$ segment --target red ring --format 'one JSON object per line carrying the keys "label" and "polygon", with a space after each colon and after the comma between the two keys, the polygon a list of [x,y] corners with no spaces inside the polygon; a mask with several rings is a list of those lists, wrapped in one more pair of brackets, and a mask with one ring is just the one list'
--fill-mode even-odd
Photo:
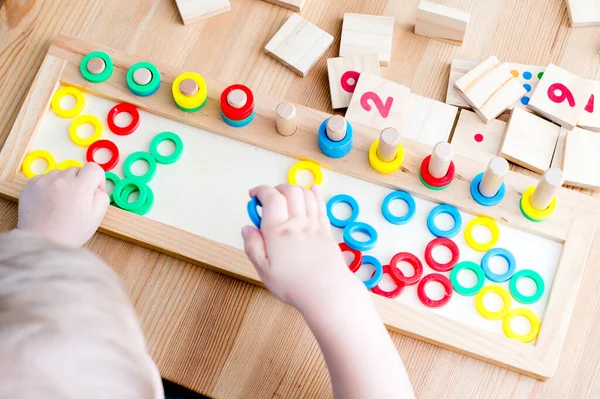
{"label": "red ring", "polygon": [[[384,291],[377,285],[372,288],[371,291],[376,294],[388,298],[395,298],[400,295],[403,290],[405,286],[404,284],[393,279],[397,286],[394,290],[390,291]],[[390,265],[386,265],[382,266],[383,274],[389,273],[391,276],[390,271]]]}
{"label": "red ring", "polygon": [[[425,260],[428,265],[434,270],[440,272],[446,272],[451,270],[458,262],[460,254],[458,246],[451,240],[447,238],[443,237],[438,237],[431,241],[427,246],[425,250]],[[444,264],[439,263],[434,260],[432,253],[433,249],[439,246],[443,246],[447,248],[451,251],[452,257],[448,263]]]}
{"label": "red ring", "polygon": [[[414,255],[410,253],[406,252],[400,252],[393,256],[390,262],[390,274],[393,279],[398,283],[402,283],[407,286],[413,285],[419,281],[423,273],[423,266],[420,260]],[[397,262],[404,261],[412,265],[414,269],[414,275],[409,277],[404,276],[402,270],[397,267]]]}
{"label": "red ring", "polygon": [[[420,282],[418,286],[417,292],[420,300],[425,306],[432,308],[442,307],[448,303],[452,296],[453,291],[451,281],[445,276],[437,273],[433,273],[424,277]],[[431,281],[436,281],[440,283],[444,286],[445,292],[445,296],[439,300],[433,300],[426,295],[425,288],[426,284]]]}
{"label": "red ring", "polygon": [[439,188],[440,187],[444,187],[451,183],[454,177],[455,173],[455,166],[452,160],[447,173],[444,177],[438,179],[434,177],[430,174],[428,169],[430,164],[431,154],[423,159],[420,170],[421,176],[426,183],[430,186]]}
{"label": "red ring", "polygon": [[[254,110],[254,97],[252,91],[247,87],[243,85],[239,84],[235,84],[227,87],[222,93],[220,99],[221,110],[226,117],[231,120],[238,121],[248,118]],[[240,109],[234,108],[229,105],[227,101],[227,97],[230,92],[237,89],[244,91],[247,96],[247,101],[245,105]]]}
{"label": "red ring", "polygon": [[97,163],[94,159],[94,155],[96,151],[102,148],[108,149],[112,154],[111,159],[107,162],[103,164],[97,164],[100,166],[106,171],[112,170],[117,164],[119,160],[119,152],[117,147],[112,141],[108,140],[98,140],[89,146],[86,154],[86,158],[88,162],[92,162]]}
{"label": "red ring", "polygon": [[[128,135],[132,133],[136,130],[139,125],[140,118],[139,113],[136,107],[130,104],[126,103],[122,103],[115,106],[108,112],[107,117],[107,123],[111,131],[116,134],[122,136]],[[129,125],[124,127],[120,127],[115,124],[115,120],[116,116],[123,112],[129,113],[132,117],[132,121]]]}
{"label": "red ring", "polygon": [[356,273],[360,268],[362,264],[362,252],[358,250],[353,249],[350,247],[344,242],[343,242],[339,244],[339,247],[342,252],[349,252],[353,253],[354,257],[353,261],[348,266],[350,270],[352,273]]}

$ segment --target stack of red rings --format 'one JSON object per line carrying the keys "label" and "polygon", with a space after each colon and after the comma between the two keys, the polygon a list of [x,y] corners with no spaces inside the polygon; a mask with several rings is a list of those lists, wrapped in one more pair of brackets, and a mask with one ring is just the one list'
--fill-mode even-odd
{"label": "stack of red rings", "polygon": [[[235,84],[226,88],[222,93],[220,99],[220,103],[223,120],[229,125],[233,127],[242,127],[248,125],[253,120],[254,114],[254,97],[252,91],[246,86],[239,84]],[[229,94],[237,90],[244,92],[246,98],[246,102],[238,108],[230,105],[228,99]]]}
{"label": "stack of red rings", "polygon": [[447,173],[444,177],[440,178],[436,178],[432,176],[429,172],[429,166],[431,159],[431,155],[428,155],[423,161],[420,168],[420,179],[424,186],[432,190],[440,191],[446,189],[451,183],[454,177],[455,173],[455,164],[451,161]]}

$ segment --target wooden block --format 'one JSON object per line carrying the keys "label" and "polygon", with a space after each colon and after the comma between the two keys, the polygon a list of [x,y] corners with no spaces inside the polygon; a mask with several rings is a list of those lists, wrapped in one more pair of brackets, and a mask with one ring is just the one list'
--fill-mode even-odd
{"label": "wooden block", "polygon": [[346,119],[350,121],[374,128],[380,131],[388,127],[393,127],[401,131],[407,111],[407,105],[410,95],[410,89],[404,86],[369,73],[363,72],[359,80],[346,113]]}
{"label": "wooden block", "polygon": [[527,65],[515,63],[506,63],[512,75],[520,82],[527,92],[515,105],[524,108],[529,104],[532,95],[536,89],[545,71],[545,67],[531,65]]}
{"label": "wooden block", "polygon": [[566,135],[568,134],[569,130],[561,126],[559,133],[559,135],[554,152],[551,164],[551,168],[558,168],[562,169],[564,155],[565,149]]}
{"label": "wooden block", "polygon": [[578,125],[584,129],[600,133],[600,81],[593,81],[592,84],[593,88],[593,92],[579,118]]}
{"label": "wooden block", "polygon": [[432,146],[441,141],[448,141],[458,112],[458,108],[438,101],[411,93],[409,99],[408,108],[401,132],[402,137],[406,137]]}
{"label": "wooden block", "polygon": [[508,108],[516,103],[522,96],[526,94],[526,91],[510,72],[508,66],[500,62],[496,57],[492,56],[480,64],[457,81],[455,83],[455,87],[466,102],[473,107],[473,108],[483,121],[487,123],[494,119]]}
{"label": "wooden block", "polygon": [[286,8],[290,9],[296,12],[300,12],[301,11],[303,6],[304,6],[305,0],[263,0],[275,5]]}
{"label": "wooden block", "polygon": [[346,108],[349,104],[357,82],[361,72],[368,72],[375,75],[380,76],[380,66],[377,54],[365,54],[365,55],[331,58],[327,59],[327,65],[332,106],[333,109]]}
{"label": "wooden block", "polygon": [[425,1],[421,1],[418,9],[414,32],[415,34],[427,37],[457,45],[462,45],[470,18],[470,13],[446,6]]}
{"label": "wooden block", "polygon": [[319,28],[297,14],[293,14],[267,44],[264,51],[300,75],[305,77],[317,61],[327,50],[331,45],[333,41],[333,37],[328,33]]}
{"label": "wooden block", "polygon": [[541,174],[550,167],[552,159],[559,135],[560,127],[531,113],[519,108],[515,108],[511,114],[500,150],[499,155],[514,163]]}
{"label": "wooden block", "polygon": [[392,17],[345,13],[344,15],[339,55],[340,57],[376,53],[381,65],[388,65],[391,59],[392,44],[394,24],[394,18]]}
{"label": "wooden block", "polygon": [[447,104],[470,109],[471,107],[458,92],[454,85],[456,81],[457,81],[479,64],[478,62],[455,59],[453,59],[450,68],[449,81],[447,90],[446,101]]}
{"label": "wooden block", "polygon": [[567,6],[570,20],[572,28],[585,27],[600,26],[600,0],[567,0]]}
{"label": "wooden block", "polygon": [[460,113],[458,121],[453,134],[451,142],[453,147],[458,154],[467,155],[472,158],[488,161],[498,154],[503,137],[506,130],[506,122],[496,119],[486,125],[474,112],[463,109]]}
{"label": "wooden block", "polygon": [[547,68],[532,97],[529,103],[528,108],[562,126],[573,129],[577,123],[592,94],[593,89],[591,81],[581,78],[551,63]]}
{"label": "wooden block", "polygon": [[600,154],[600,134],[576,127],[566,135],[565,149],[563,161],[563,169],[566,184],[578,187],[592,189],[600,189],[600,162],[598,162],[598,154]]}
{"label": "wooden block", "polygon": [[176,0],[176,3],[185,26],[229,11],[231,8],[229,0]]}

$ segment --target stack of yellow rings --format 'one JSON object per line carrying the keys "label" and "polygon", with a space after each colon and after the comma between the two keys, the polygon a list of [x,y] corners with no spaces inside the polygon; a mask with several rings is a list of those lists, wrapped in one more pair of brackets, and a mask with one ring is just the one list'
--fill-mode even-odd
{"label": "stack of yellow rings", "polygon": [[[298,185],[296,175],[298,171],[303,170],[307,170],[311,172],[314,176],[314,180],[312,185],[316,185],[321,184],[323,179],[322,172],[318,165],[316,163],[308,161],[300,161],[292,166],[288,173],[288,183],[294,185]],[[305,188],[310,189],[310,185]]]}
{"label": "stack of yellow rings", "polygon": [[208,94],[206,84],[204,78],[199,74],[192,72],[185,72],[176,78],[172,85],[172,94],[177,107],[186,112],[194,112],[199,110],[204,107],[208,99]]}
{"label": "stack of yellow rings", "polygon": [[392,173],[399,169],[402,164],[404,157],[404,153],[403,146],[399,144],[397,152],[396,157],[393,161],[389,162],[385,162],[380,159],[377,153],[379,146],[379,138],[371,144],[369,151],[369,161],[371,165],[374,169],[380,173],[385,174]]}
{"label": "stack of yellow rings", "polygon": [[520,203],[520,208],[522,213],[525,217],[531,221],[536,222],[540,222],[545,220],[549,218],[552,214],[556,208],[557,201],[554,197],[547,209],[541,211],[534,208],[531,204],[530,200],[535,190],[536,186],[531,186],[525,190],[521,198]]}

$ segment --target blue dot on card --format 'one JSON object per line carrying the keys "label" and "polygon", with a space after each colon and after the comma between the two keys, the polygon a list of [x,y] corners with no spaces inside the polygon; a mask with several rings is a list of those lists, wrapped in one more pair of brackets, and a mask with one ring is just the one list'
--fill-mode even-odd
{"label": "blue dot on card", "polygon": [[522,74],[524,75],[522,75],[525,80],[530,80],[532,77],[532,73],[528,71],[527,71]]}
{"label": "blue dot on card", "polygon": [[530,100],[530,98],[526,96],[525,96],[521,98],[521,103],[524,105],[528,105],[528,104]]}
{"label": "blue dot on card", "polygon": [[523,87],[527,90],[525,91],[530,92],[532,89],[531,85],[527,84],[523,84]]}

